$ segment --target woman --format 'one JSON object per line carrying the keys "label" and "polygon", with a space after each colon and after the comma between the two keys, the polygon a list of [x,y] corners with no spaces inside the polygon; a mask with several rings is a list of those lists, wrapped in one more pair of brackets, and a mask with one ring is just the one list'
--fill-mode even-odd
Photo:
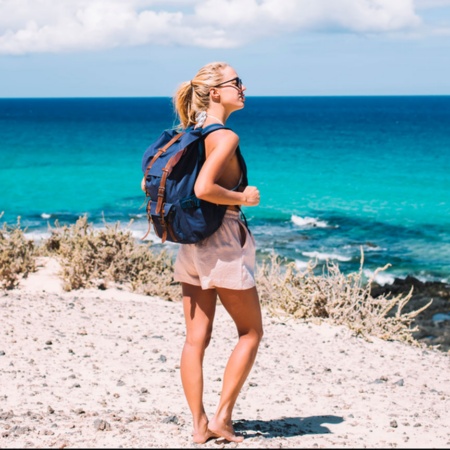
{"label": "woman", "polygon": [[[181,358],[180,368],[183,387],[193,418],[193,438],[196,443],[203,443],[212,437],[221,437],[229,441],[241,442],[244,438],[235,434],[232,424],[232,412],[239,393],[253,365],[263,333],[260,305],[254,277],[255,253],[254,239],[240,218],[240,205],[257,206],[260,200],[259,190],[253,186],[247,186],[246,169],[238,147],[239,137],[229,129],[218,129],[205,137],[206,160],[195,183],[195,194],[201,200],[228,206],[222,225],[213,235],[197,244],[185,244],[180,246],[175,265],[175,280],[181,282],[186,329],[186,338]],[[244,107],[246,89],[234,69],[226,63],[210,63],[203,67],[192,80],[182,84],[174,96],[174,104],[182,127],[204,127],[216,123],[225,124],[230,114]],[[214,416],[208,420],[203,403],[203,358],[211,337],[217,296],[236,324],[239,340],[230,357],[226,366],[220,400]]]}

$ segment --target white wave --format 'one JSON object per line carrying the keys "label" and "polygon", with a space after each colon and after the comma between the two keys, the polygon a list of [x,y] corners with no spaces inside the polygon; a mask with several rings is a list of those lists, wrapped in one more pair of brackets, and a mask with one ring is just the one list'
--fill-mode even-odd
{"label": "white wave", "polygon": [[296,215],[292,215],[291,218],[292,222],[296,225],[302,227],[314,227],[323,228],[328,227],[328,223],[315,218],[304,216],[306,217],[301,217]]}
{"label": "white wave", "polygon": [[51,234],[49,231],[31,231],[33,232],[28,232],[24,233],[25,237],[29,240],[36,242],[41,240],[50,238]]}
{"label": "white wave", "polygon": [[391,275],[384,272],[378,272],[376,276],[373,278],[373,277],[375,272],[369,269],[364,269],[363,272],[365,276],[369,279],[374,278],[373,279],[373,282],[374,281],[381,286],[384,286],[388,284],[393,284],[395,280],[395,277]]}
{"label": "white wave", "polygon": [[160,243],[161,239],[156,236],[153,232],[150,232],[143,240],[143,238],[147,232],[147,229],[133,229],[135,230],[131,230],[132,236],[137,239],[146,241],[150,241],[154,243]]}
{"label": "white wave", "polygon": [[130,229],[131,233],[134,238],[138,240],[146,243],[150,242],[153,244],[162,244],[164,247],[169,247],[178,246],[178,244],[168,241],[166,241],[163,245],[160,238],[155,234],[153,230],[150,230],[150,231],[147,236],[143,239],[147,232],[147,227],[144,228],[138,228]]}
{"label": "white wave", "polygon": [[305,261],[295,260],[295,267],[299,270],[303,270],[307,269],[308,265],[308,262]]}
{"label": "white wave", "polygon": [[366,252],[375,251],[385,251],[388,249],[381,247],[380,247],[374,244],[369,244],[365,243],[367,244],[352,244],[343,246],[344,249],[348,249],[352,250],[356,247],[360,248],[362,246],[364,251]]}
{"label": "white wave", "polygon": [[350,261],[352,257],[337,254],[335,253],[323,253],[315,251],[313,252],[302,252],[303,255],[312,258],[316,258],[319,260],[330,260],[328,259],[334,260],[343,261],[341,262]]}
{"label": "white wave", "polygon": [[41,218],[45,219],[49,219],[53,216],[50,214],[46,213],[42,213],[41,216]]}
{"label": "white wave", "polygon": [[386,251],[387,249],[382,247],[376,246],[370,246],[364,245],[363,248],[365,252],[380,251]]}

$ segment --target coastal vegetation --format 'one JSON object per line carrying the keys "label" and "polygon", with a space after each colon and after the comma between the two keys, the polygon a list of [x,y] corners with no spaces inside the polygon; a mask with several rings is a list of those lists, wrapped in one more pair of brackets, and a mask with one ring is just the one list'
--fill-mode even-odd
{"label": "coastal vegetation", "polygon": [[412,335],[418,329],[412,326],[414,318],[431,305],[431,301],[415,311],[404,312],[404,308],[412,296],[412,288],[406,295],[400,294],[393,296],[386,294],[373,297],[371,291],[372,283],[378,272],[386,270],[390,265],[377,269],[370,280],[365,280],[363,273],[363,252],[359,271],[344,275],[337,264],[328,263],[321,274],[315,273],[316,263],[312,260],[303,272],[296,268],[295,264],[284,261],[276,255],[258,267],[258,285],[262,302],[273,315],[306,319],[321,319],[337,325],[345,325],[357,334],[367,338],[374,336],[387,340],[398,340],[418,344]]}
{"label": "coastal vegetation", "polygon": [[[35,256],[36,252],[34,242],[26,238],[20,223],[20,218],[18,218],[16,225],[12,226],[3,223],[0,233],[0,288],[5,289],[12,289],[18,286],[19,281],[21,277],[25,277],[36,269],[35,262]],[[3,216],[0,213],[0,218]]]}
{"label": "coastal vegetation", "polygon": [[[61,277],[66,291],[91,287],[102,289],[119,285],[134,292],[174,301],[180,298],[180,288],[173,278],[173,257],[165,251],[153,251],[151,244],[138,242],[127,227],[123,227],[118,223],[97,229],[84,216],[79,218],[75,224],[62,226],[57,222],[49,229],[50,235],[38,245],[26,237],[19,220],[13,228],[4,224],[0,232],[0,288],[11,289],[18,287],[21,278],[36,270],[36,258],[44,256],[57,258],[61,266]],[[373,297],[371,290],[372,279],[368,281],[363,278],[363,256],[361,252],[361,266],[359,271],[344,275],[337,264],[329,263],[319,275],[313,260],[304,271],[276,255],[259,263],[257,267],[257,283],[262,303],[271,314],[287,319],[322,320],[339,325],[345,325],[359,335],[367,339],[374,336],[387,340],[396,340],[418,345],[412,334],[417,330],[412,326],[416,317],[429,306],[431,302],[414,311],[404,312],[404,307],[411,298],[412,293],[394,295],[384,294]],[[378,272],[388,269],[388,265],[375,271],[374,278]]]}

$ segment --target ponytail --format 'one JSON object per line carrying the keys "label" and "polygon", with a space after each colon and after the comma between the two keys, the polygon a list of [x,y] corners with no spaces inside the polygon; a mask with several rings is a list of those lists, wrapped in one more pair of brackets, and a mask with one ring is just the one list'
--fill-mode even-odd
{"label": "ponytail", "polygon": [[208,109],[210,101],[209,93],[211,88],[220,83],[222,76],[222,70],[229,65],[223,62],[215,62],[206,65],[200,69],[192,81],[187,81],[182,83],[176,92],[173,98],[173,103],[175,111],[180,121],[178,127],[184,129],[197,123],[197,114]]}

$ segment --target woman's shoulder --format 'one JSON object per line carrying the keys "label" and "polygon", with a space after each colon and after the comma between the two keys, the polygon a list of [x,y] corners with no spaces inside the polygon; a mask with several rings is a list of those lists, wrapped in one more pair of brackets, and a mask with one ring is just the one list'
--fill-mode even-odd
{"label": "woman's shoulder", "polygon": [[239,138],[238,134],[229,128],[222,128],[208,134],[206,139],[211,143],[216,143],[221,142],[227,144],[232,144],[237,146],[239,142]]}

